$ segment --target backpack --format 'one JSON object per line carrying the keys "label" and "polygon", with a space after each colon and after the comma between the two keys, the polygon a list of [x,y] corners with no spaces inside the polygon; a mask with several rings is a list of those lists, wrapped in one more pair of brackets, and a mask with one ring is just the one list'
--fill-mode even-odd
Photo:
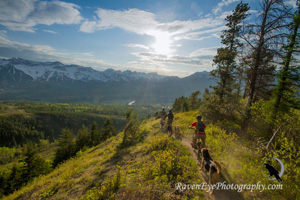
{"label": "backpack", "polygon": [[168,119],[172,120],[171,119],[173,120],[174,116],[172,112],[169,112],[168,115]]}
{"label": "backpack", "polygon": [[204,132],[204,123],[201,121],[197,121],[196,130],[195,129],[196,133],[203,132]]}

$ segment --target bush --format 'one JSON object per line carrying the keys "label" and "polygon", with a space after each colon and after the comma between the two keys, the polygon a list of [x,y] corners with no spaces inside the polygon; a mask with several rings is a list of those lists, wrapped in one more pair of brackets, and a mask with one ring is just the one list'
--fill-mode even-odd
{"label": "bush", "polygon": [[[143,186],[151,185],[162,190],[170,191],[174,187],[177,182],[181,182],[187,184],[191,183],[195,183],[198,177],[198,171],[196,163],[190,158],[190,154],[188,150],[178,141],[166,135],[162,136],[162,137],[154,139],[149,146],[149,149],[151,158],[147,162],[143,163],[141,167],[140,174],[143,179]],[[191,197],[197,195],[199,195],[198,191],[184,191],[181,195]]]}
{"label": "bush", "polygon": [[265,154],[264,159],[270,158],[271,157],[275,157],[281,159],[284,164],[286,170],[282,178],[284,185],[289,186],[284,188],[284,190],[275,191],[287,199],[295,199],[299,198],[300,194],[299,184],[300,174],[300,159],[299,161],[300,154],[299,143],[294,140],[293,138],[289,138],[287,137],[287,133],[283,131],[280,134],[276,140],[276,142],[271,146],[269,151]]}
{"label": "bush", "polygon": [[22,151],[20,148],[16,148],[0,147],[0,164],[6,164],[12,162],[14,159],[20,155],[21,155]]}
{"label": "bush", "polygon": [[115,199],[116,193],[118,190],[121,184],[121,171],[119,166],[117,166],[118,170],[117,174],[111,178],[108,178],[106,182],[99,187],[94,187],[90,190],[87,193],[83,198],[83,199],[90,200],[110,200]]}

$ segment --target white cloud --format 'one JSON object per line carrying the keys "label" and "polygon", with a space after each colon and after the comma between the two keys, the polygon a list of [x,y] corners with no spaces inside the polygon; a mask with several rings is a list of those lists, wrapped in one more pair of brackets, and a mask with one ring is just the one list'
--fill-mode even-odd
{"label": "white cloud", "polygon": [[20,22],[24,21],[30,13],[34,11],[35,6],[34,5],[37,0],[1,0],[0,3],[0,8],[1,6],[0,13],[0,19],[1,21],[12,22]]}
{"label": "white cloud", "polygon": [[215,35],[206,35],[211,33],[215,34],[217,33],[222,34],[220,33],[228,27],[224,26],[220,26],[220,27],[209,29],[201,31],[197,31],[181,34],[174,37],[175,40],[185,39],[190,40],[202,40],[210,38],[214,36]]}
{"label": "white cloud", "polygon": [[155,36],[154,32],[157,31],[165,32],[174,35],[202,29],[207,28],[213,28],[223,24],[222,20],[209,18],[205,18],[197,20],[177,21],[170,22],[166,23],[162,23],[155,20],[155,15],[149,12],[137,9],[131,9],[124,11],[107,10],[99,8],[96,13],[100,20],[94,21],[89,21],[87,20],[81,25],[80,30],[84,32],[93,32],[97,30],[102,30],[117,27],[127,31],[132,32],[143,35],[144,34],[148,35]]}
{"label": "white cloud", "polygon": [[33,13],[31,13],[30,19],[34,21],[38,24],[42,24],[49,25],[57,23],[58,24],[77,24],[81,22],[82,18],[78,10],[80,7],[76,5],[75,4],[58,1],[48,2],[43,1],[39,2]]}
{"label": "white cloud", "polygon": [[233,12],[231,11],[227,11],[225,12],[224,12],[217,17],[220,19],[225,20],[226,17],[233,14]]}
{"label": "white cloud", "polygon": [[219,26],[223,24],[223,21],[221,20],[209,18],[204,18],[202,19],[196,20],[180,21],[176,21],[168,23],[163,24],[158,28],[166,31],[167,31],[173,34],[176,34],[187,33],[187,32],[199,30],[207,28],[213,28]]}
{"label": "white cloud", "polygon": [[291,7],[295,8],[297,7],[297,3],[296,0],[291,0],[284,2],[288,5],[293,6]]}
{"label": "white cloud", "polygon": [[[202,40],[215,36],[211,34],[220,31],[219,25],[223,27],[224,21],[219,19],[214,19],[210,17],[203,18],[196,20],[190,20],[182,21],[178,20],[165,23],[157,21],[154,13],[138,9],[131,9],[123,11],[109,10],[98,8],[96,14],[98,19],[93,21],[87,20],[81,25],[80,30],[83,32],[92,33],[98,30],[104,30],[117,27],[126,31],[141,35],[147,35],[155,37],[155,43],[148,47],[143,45],[132,44],[127,46],[134,48],[140,48],[148,50],[150,54],[154,52],[155,55],[159,55],[163,54],[170,57],[176,53],[176,49],[173,44],[175,39],[176,41],[183,39],[190,40]],[[207,35],[200,36],[200,34],[205,34]]]}
{"label": "white cloud", "polygon": [[0,30],[0,36],[6,36],[7,32],[6,30]]}
{"label": "white cloud", "polygon": [[87,21],[81,25],[80,30],[84,32],[92,32],[96,30],[103,30],[115,27],[121,28],[127,31],[132,32],[139,34],[147,34],[148,31],[156,28],[159,24],[155,19],[155,15],[149,12],[137,9],[131,9],[124,11],[107,10],[100,8],[96,11],[96,13],[99,19],[98,21]]}
{"label": "white cloud", "polygon": [[211,57],[215,56],[217,53],[217,49],[220,47],[215,47],[213,48],[205,48],[199,49],[195,51],[190,54],[191,57],[199,57],[197,58]]}
{"label": "white cloud", "polygon": [[45,32],[52,33],[53,34],[57,34],[55,35],[60,34],[54,31],[48,30],[43,30]]}
{"label": "white cloud", "polygon": [[97,30],[97,22],[95,21],[91,21],[85,20],[84,23],[82,23],[80,27],[80,31],[88,33],[92,33]]}
{"label": "white cloud", "polygon": [[14,55],[14,57],[19,57],[30,60],[39,61],[58,61],[62,62],[66,64],[75,64],[83,66],[87,66],[92,67],[99,70],[103,70],[108,68],[112,68],[118,67],[112,64],[107,63],[100,59],[86,58],[87,57],[94,57],[93,52],[77,53],[78,52],[67,53],[63,53],[58,51],[50,46],[44,45],[32,45],[25,43],[23,43],[12,41],[0,35],[0,53],[1,57],[6,58],[11,58],[11,55]]}
{"label": "white cloud", "polygon": [[123,46],[127,46],[133,48],[139,48],[149,50],[150,48],[144,45],[140,44],[127,44]]}
{"label": "white cloud", "polygon": [[181,64],[191,66],[201,67],[199,66],[206,67],[210,67],[212,62],[213,57],[216,55],[217,51],[217,47],[213,47],[215,48],[207,48],[199,49],[193,52],[188,56],[167,56],[162,54],[158,54],[151,52],[135,52],[131,54],[141,59],[139,60],[145,62],[146,62],[154,64]]}
{"label": "white cloud", "polygon": [[0,3],[0,24],[5,26],[12,30],[19,31],[35,32],[35,26],[39,24],[49,25],[56,24],[77,24],[81,22],[82,18],[78,10],[80,8],[76,5],[71,3],[67,3],[59,1],[52,1],[50,2],[34,0],[2,0]]}
{"label": "white cloud", "polygon": [[218,3],[216,7],[211,11],[216,15],[220,12],[221,12],[223,7],[226,6],[227,6],[232,3],[240,1],[241,0],[222,0],[222,2]]}

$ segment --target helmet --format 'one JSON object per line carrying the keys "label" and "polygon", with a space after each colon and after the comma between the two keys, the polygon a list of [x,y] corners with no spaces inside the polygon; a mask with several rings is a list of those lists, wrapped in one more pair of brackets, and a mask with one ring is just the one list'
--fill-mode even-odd
{"label": "helmet", "polygon": [[202,119],[202,116],[201,115],[197,115],[196,118],[197,119]]}

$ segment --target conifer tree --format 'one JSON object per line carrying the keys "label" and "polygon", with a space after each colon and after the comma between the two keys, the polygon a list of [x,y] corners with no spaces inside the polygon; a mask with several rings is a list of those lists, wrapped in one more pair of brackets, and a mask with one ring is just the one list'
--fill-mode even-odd
{"label": "conifer tree", "polygon": [[96,122],[92,122],[94,123],[91,126],[91,134],[90,132],[91,140],[91,146],[95,146],[99,144],[101,139],[100,136],[99,128],[97,123]]}
{"label": "conifer tree", "polygon": [[135,112],[134,114],[132,109],[128,109],[126,113],[126,125],[124,129],[124,135],[122,144],[125,145],[125,146],[130,144],[136,142],[139,136],[139,127],[138,116]]}
{"label": "conifer tree", "polygon": [[40,175],[47,174],[49,171],[50,173],[50,165],[42,158],[37,154],[37,150],[32,147],[31,145],[27,145],[25,155],[23,159],[20,161],[24,163],[24,164],[22,168],[22,181],[25,183]]}
{"label": "conifer tree", "polygon": [[232,14],[232,15],[227,16],[225,20],[227,21],[226,26],[230,29],[224,30],[221,36],[222,42],[225,46],[218,49],[217,54],[214,58],[213,62],[217,69],[211,71],[211,76],[217,78],[218,82],[217,86],[214,87],[215,92],[219,97],[222,102],[224,97],[231,96],[233,88],[235,82],[234,75],[234,71],[236,67],[236,59],[238,52],[238,48],[242,46],[239,40],[241,33],[241,29],[242,27],[241,22],[246,19],[249,8],[247,3],[240,2],[236,7]]}
{"label": "conifer tree", "polygon": [[290,108],[300,109],[300,99],[299,95],[300,83],[300,78],[299,71],[300,73],[299,60],[294,59],[293,54],[296,54],[296,50],[300,47],[299,37],[300,13],[300,4],[298,0],[297,5],[297,9],[293,15],[290,15],[291,23],[287,26],[290,33],[288,36],[288,40],[287,45],[283,47],[284,54],[282,58],[281,68],[278,75],[278,84],[275,90],[274,95],[275,100],[273,114],[273,122],[276,118],[277,114],[279,111],[287,113],[290,111]]}
{"label": "conifer tree", "polygon": [[87,128],[83,125],[81,129],[78,132],[78,134],[76,138],[76,151],[78,151],[84,148],[84,147],[88,147],[91,143],[91,138]]}
{"label": "conifer tree", "polygon": [[73,140],[73,134],[70,130],[66,129],[63,129],[62,131],[62,135],[59,141],[58,147],[56,151],[55,156],[53,163],[54,168],[55,167],[60,163],[72,157],[76,154],[74,138]]}
{"label": "conifer tree", "polygon": [[105,140],[114,135],[115,135],[116,132],[111,119],[107,119],[104,123],[104,125],[101,129],[100,132],[101,136],[101,140],[105,141]]}
{"label": "conifer tree", "polygon": [[195,91],[197,92],[193,92],[190,96],[187,101],[188,103],[188,108],[191,110],[195,110],[199,108],[201,103],[201,98],[199,98],[199,95],[202,93],[199,91]]}
{"label": "conifer tree", "polygon": [[[251,117],[250,113],[250,109],[253,103],[260,98],[257,95],[261,92],[258,91],[262,84],[258,82],[263,79],[268,85],[272,84],[272,73],[270,73],[275,67],[269,62],[275,60],[274,56],[278,56],[279,47],[281,46],[283,38],[282,29],[284,28],[286,13],[281,11],[284,3],[280,0],[262,0],[261,5],[261,9],[260,14],[258,18],[258,22],[247,26],[247,31],[243,34],[243,38],[248,45],[248,60],[246,63],[248,67],[247,72],[247,87],[246,85],[248,99],[246,107],[246,115],[245,122]],[[263,87],[265,90],[268,86],[263,85]],[[268,74],[263,73],[263,71],[268,71]],[[266,77],[265,75],[270,76],[271,77]]]}
{"label": "conifer tree", "polygon": [[189,111],[189,109],[188,98],[183,96],[182,97],[176,98],[173,104],[172,109],[175,112],[182,112]]}

